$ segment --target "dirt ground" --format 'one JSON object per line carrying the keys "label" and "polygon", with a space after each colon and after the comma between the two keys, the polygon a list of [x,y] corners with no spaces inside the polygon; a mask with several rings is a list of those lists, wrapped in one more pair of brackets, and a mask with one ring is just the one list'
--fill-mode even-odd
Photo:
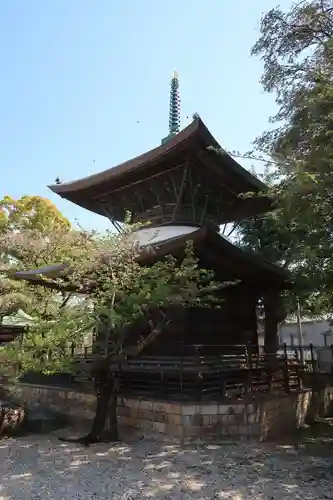
{"label": "dirt ground", "polygon": [[330,423],[324,422],[315,431],[307,429],[298,432],[292,443],[276,444],[236,443],[225,443],[218,445],[187,446],[184,450],[175,445],[169,445],[146,440],[128,441],[114,445],[99,444],[87,448],[59,441],[56,435],[32,435],[24,437],[5,439],[0,442],[0,500],[36,500],[107,499],[118,500],[141,499],[181,499],[204,500],[221,499],[244,500],[333,499],[333,432]]}

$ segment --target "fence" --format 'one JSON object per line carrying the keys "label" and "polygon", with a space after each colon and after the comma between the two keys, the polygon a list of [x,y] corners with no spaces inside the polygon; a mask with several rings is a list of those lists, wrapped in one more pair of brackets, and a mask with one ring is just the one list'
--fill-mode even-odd
{"label": "fence", "polygon": [[332,373],[333,371],[333,345],[324,347],[311,344],[304,346],[292,346],[285,344],[279,347],[278,355],[283,355],[290,361],[294,361],[302,363],[306,372],[315,373],[319,372]]}
{"label": "fence", "polygon": [[[225,398],[245,397],[250,394],[281,392],[287,393],[301,388],[301,378],[300,373],[302,368],[299,362],[291,358],[285,348],[279,356],[265,354],[253,345],[180,345],[173,352],[173,356],[141,356],[137,358],[124,360],[109,366],[111,370],[117,374],[120,386],[120,393],[126,396],[138,396],[150,398],[161,398],[170,400],[189,400],[193,401],[210,400],[218,400]],[[93,360],[92,347],[77,348],[73,345],[70,352],[78,368],[75,381],[87,382],[87,376]]]}
{"label": "fence", "polygon": [[[277,354],[269,355],[254,345],[184,345],[180,344],[172,356],[141,356],[137,358],[124,360],[109,366],[110,370],[117,374],[121,394],[126,396],[196,401],[209,400],[219,400],[227,398],[241,398],[266,393],[288,393],[302,388],[302,373],[306,369],[317,370],[316,350],[312,347],[304,348],[303,355],[310,360],[305,366],[300,363],[300,352],[284,344]],[[78,347],[72,346],[68,349],[74,363],[74,375],[58,374],[51,376],[30,373],[25,375],[23,380],[32,383],[37,383],[68,386],[76,386],[93,383],[91,364],[93,360],[92,346]]]}

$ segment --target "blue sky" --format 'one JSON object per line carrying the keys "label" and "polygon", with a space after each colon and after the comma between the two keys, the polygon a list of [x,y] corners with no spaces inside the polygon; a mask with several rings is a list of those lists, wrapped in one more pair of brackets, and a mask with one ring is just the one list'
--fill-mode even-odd
{"label": "blue sky", "polygon": [[107,221],[52,194],[47,187],[58,176],[64,181],[70,181],[110,167],[156,146],[168,131],[168,101],[169,83],[173,69],[177,68],[180,78],[182,126],[186,125],[194,112],[198,112],[218,141],[227,149],[246,151],[251,147],[251,141],[267,127],[269,117],[275,109],[273,96],[264,94],[259,84],[262,62],[249,56],[250,48],[257,38],[260,14],[278,3],[284,7],[291,5],[291,0],[264,0],[229,2],[218,0],[170,0],[163,2],[152,0],[12,0],[0,2],[0,58],[1,62],[0,97],[0,197],[6,194],[17,197],[27,193],[49,197],[70,220],[78,219],[84,227],[101,229],[110,225]]}

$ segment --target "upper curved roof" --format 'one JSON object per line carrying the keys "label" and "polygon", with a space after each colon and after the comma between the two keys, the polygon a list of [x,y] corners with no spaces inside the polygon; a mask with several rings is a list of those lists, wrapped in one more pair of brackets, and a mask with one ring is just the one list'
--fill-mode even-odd
{"label": "upper curved roof", "polygon": [[[218,143],[200,118],[195,118],[193,122],[180,132],[165,143],[143,154],[118,165],[96,174],[91,175],[75,181],[52,185],[48,186],[53,192],[76,203],[78,201],[77,197],[86,193],[92,189],[96,192],[99,185],[103,185],[105,191],[106,184],[110,185],[110,190],[116,187],[120,177],[130,179],[131,175],[140,171],[144,175],[145,169],[178,152],[190,146],[194,146],[198,150],[202,150],[207,151],[207,147],[212,146],[218,148],[220,147]],[[262,182],[249,172],[238,164],[231,156],[227,154],[220,155],[219,163],[233,175],[246,184],[248,191],[261,191],[267,188]]]}

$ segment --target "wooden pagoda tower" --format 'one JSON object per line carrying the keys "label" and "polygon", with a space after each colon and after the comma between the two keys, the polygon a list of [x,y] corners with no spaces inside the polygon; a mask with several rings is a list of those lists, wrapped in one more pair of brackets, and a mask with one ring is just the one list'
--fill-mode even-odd
{"label": "wooden pagoda tower", "polygon": [[[112,168],[72,182],[50,185],[50,189],[61,197],[97,214],[108,217],[114,226],[119,230],[128,210],[133,216],[133,222],[149,222],[149,226],[145,226],[135,234],[141,246],[155,246],[159,255],[176,254],[182,251],[187,240],[193,241],[202,266],[215,271],[216,279],[240,281],[237,286],[226,289],[221,309],[212,310],[186,310],[172,323],[172,330],[159,338],[155,345],[150,347],[150,354],[172,356],[178,351],[180,343],[184,346],[196,344],[222,346],[251,343],[257,346],[257,305],[259,299],[264,299],[266,322],[265,350],[276,351],[279,295],[287,283],[288,277],[282,269],[261,259],[258,255],[242,251],[221,235],[219,229],[222,224],[233,223],[270,210],[271,202],[265,194],[266,186],[254,176],[238,164],[230,155],[216,152],[221,149],[218,143],[198,115],[187,127],[180,131],[180,105],[178,76],[174,74],[171,83],[169,125],[169,134],[158,147]],[[242,196],[250,192],[252,196]]]}

